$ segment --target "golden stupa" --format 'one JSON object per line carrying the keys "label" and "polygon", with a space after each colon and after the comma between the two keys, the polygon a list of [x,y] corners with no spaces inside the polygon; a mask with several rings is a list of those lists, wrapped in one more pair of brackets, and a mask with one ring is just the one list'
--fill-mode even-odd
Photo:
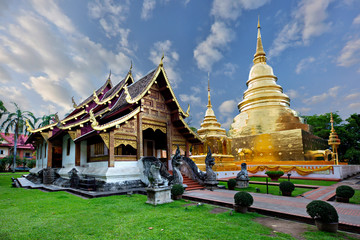
{"label": "golden stupa", "polygon": [[333,123],[334,123],[333,118],[333,116],[331,112],[331,117],[330,121],[331,125],[331,131],[329,137],[328,144],[332,147],[332,151],[334,155],[335,164],[338,165],[339,165],[338,157],[338,153],[337,149],[340,144],[340,140],[336,132],[335,131]]}
{"label": "golden stupa", "polygon": [[243,95],[243,99],[238,105],[239,113],[234,119],[231,125],[229,133],[232,140],[232,153],[235,157],[236,161],[256,163],[277,164],[284,164],[287,160],[289,163],[306,160],[305,154],[308,150],[321,149],[326,149],[326,141],[313,135],[309,131],[309,125],[305,124],[295,111],[290,108],[290,98],[283,91],[282,87],[276,83],[278,78],[274,75],[272,67],[266,63],[266,54],[263,48],[260,29],[260,22],[258,21],[257,43],[255,56],[253,60],[254,64],[251,69],[246,83],[248,88]]}
{"label": "golden stupa", "polygon": [[218,122],[213,109],[212,108],[210,90],[210,81],[208,75],[208,101],[207,108],[204,119],[202,123],[200,128],[197,132],[200,137],[205,141],[203,145],[194,146],[191,157],[199,168],[200,170],[205,171],[205,162],[204,162],[209,146],[213,155],[211,156],[215,158],[215,166],[213,167],[214,171],[233,171],[237,170],[237,166],[235,164],[233,155],[231,155],[231,141],[226,135],[226,130],[222,128],[220,123]]}

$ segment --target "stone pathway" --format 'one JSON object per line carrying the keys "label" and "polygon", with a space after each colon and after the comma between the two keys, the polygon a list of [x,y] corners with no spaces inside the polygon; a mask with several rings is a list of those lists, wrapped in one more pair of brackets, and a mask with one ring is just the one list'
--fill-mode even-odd
{"label": "stone pathway", "polygon": [[[309,223],[313,222],[306,212],[306,205],[313,200],[302,197],[301,198],[278,196],[268,194],[250,193],[254,199],[254,203],[251,207],[250,210],[264,214],[284,218],[288,218]],[[224,190],[220,189],[215,191],[203,190],[197,190],[184,193],[183,197],[186,199],[229,207],[232,207],[234,201],[233,196],[238,191]],[[345,230],[353,232],[360,233],[360,205],[334,202],[328,202],[336,208],[339,215],[339,228]]]}

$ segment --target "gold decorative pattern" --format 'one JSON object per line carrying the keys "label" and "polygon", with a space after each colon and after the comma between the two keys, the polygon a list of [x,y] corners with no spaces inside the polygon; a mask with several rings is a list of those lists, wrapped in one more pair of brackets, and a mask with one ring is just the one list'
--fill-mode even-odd
{"label": "gold decorative pattern", "polygon": [[43,133],[45,132],[41,132],[41,134],[45,141],[47,141],[49,137],[49,133],[47,132]]}
{"label": "gold decorative pattern", "polygon": [[143,131],[144,130],[149,129],[149,128],[153,130],[154,131],[159,130],[164,133],[166,134],[167,130],[166,127],[156,126],[158,125],[146,124],[142,124]]}
{"label": "gold decorative pattern", "polygon": [[129,145],[135,149],[137,149],[137,141],[135,140],[129,140],[119,139],[115,139],[115,144],[114,146],[115,148],[121,145],[122,144],[126,145],[124,146]]}
{"label": "gold decorative pattern", "polygon": [[75,138],[76,140],[76,131],[68,131],[68,133],[73,141],[74,141]]}
{"label": "gold decorative pattern", "polygon": [[78,113],[74,115],[64,119],[64,120],[61,121],[61,123],[65,124],[66,122],[70,120],[78,117],[86,113],[87,113],[85,109],[83,110]]}
{"label": "gold decorative pattern", "polygon": [[109,150],[110,146],[109,148],[110,141],[110,138],[109,133],[100,133],[100,136]]}
{"label": "gold decorative pattern", "polygon": [[95,130],[105,130],[109,128],[114,127],[132,118],[140,112],[140,107],[139,107],[127,115],[102,125],[99,125],[95,118],[94,114],[93,114],[91,109],[89,113],[90,114],[91,122],[92,122],[91,127]]}

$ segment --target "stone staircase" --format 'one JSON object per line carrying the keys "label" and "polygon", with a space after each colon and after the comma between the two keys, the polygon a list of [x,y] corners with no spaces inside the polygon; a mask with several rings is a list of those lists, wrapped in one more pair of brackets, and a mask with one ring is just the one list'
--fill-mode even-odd
{"label": "stone staircase", "polygon": [[183,175],[183,184],[185,184],[189,187],[186,188],[186,191],[197,190],[205,189],[203,188],[205,187],[201,185],[197,182]]}

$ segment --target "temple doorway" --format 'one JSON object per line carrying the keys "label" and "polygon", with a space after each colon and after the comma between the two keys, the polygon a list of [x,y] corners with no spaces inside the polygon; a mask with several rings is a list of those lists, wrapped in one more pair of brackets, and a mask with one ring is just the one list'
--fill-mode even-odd
{"label": "temple doorway", "polygon": [[58,139],[57,139],[53,141],[51,145],[52,149],[52,154],[51,158],[52,163],[51,163],[53,168],[61,168],[62,166],[62,141]]}
{"label": "temple doorway", "polygon": [[144,138],[143,144],[143,148],[144,150],[143,155],[146,156],[152,156],[156,157],[162,161],[165,165],[167,168],[167,157],[168,159],[167,152],[167,138],[166,134],[159,130],[158,129],[154,131],[153,129],[149,128],[143,131],[143,140]]}

